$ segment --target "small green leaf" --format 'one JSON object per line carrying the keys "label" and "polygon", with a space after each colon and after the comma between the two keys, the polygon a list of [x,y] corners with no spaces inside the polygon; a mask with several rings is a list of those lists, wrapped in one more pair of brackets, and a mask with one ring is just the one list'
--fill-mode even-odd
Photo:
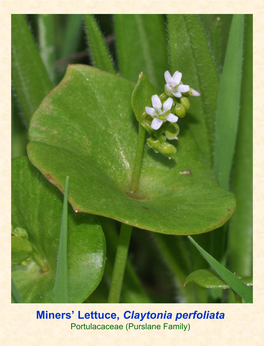
{"label": "small green leaf", "polygon": [[13,14],[12,17],[12,82],[21,107],[28,124],[31,117],[43,99],[52,88],[52,83],[51,83],[32,36],[28,26],[24,15],[20,14]]}
{"label": "small green leaf", "polygon": [[235,147],[238,124],[240,101],[242,70],[243,44],[244,22],[244,15],[234,15],[233,17],[228,44],[225,61],[220,84],[217,109],[214,154],[214,168],[217,175],[220,186],[228,189],[231,170]]}
{"label": "small green leaf", "polygon": [[68,237],[68,196],[69,182],[69,178],[67,175],[65,183],[65,187],[63,203],[63,212],[62,217],[60,237],[58,257],[56,274],[54,290],[54,303],[68,303],[68,253],[67,249]]}
{"label": "small green leaf", "polygon": [[164,78],[164,73],[167,69],[167,52],[166,35],[164,17],[159,14],[144,15],[136,14],[124,14],[126,15],[118,14],[114,17],[116,41],[117,43],[118,65],[120,74],[132,81],[137,82],[140,72],[144,72],[152,84],[162,92],[165,83]]}
{"label": "small green leaf", "polygon": [[[194,283],[204,288],[209,288],[218,289],[216,288],[225,289],[230,289],[230,287],[215,271],[208,269],[201,269],[196,271],[195,271],[189,275],[186,279],[184,286],[185,286],[191,283]],[[252,286],[252,277],[237,277],[248,286]]]}
{"label": "small green leaf", "polygon": [[97,23],[93,15],[89,14],[84,15],[87,35],[89,47],[89,49],[94,67],[96,67],[104,71],[115,74],[116,73],[111,59],[107,48],[105,44],[104,40]]}
{"label": "small green leaf", "polygon": [[133,91],[131,101],[133,110],[138,121],[141,122],[144,120],[143,113],[145,112],[145,108],[147,105],[151,105],[150,99],[150,95],[152,95],[156,94],[157,90],[149,81],[146,75],[142,72],[139,75],[137,83]]}
{"label": "small green leaf", "polygon": [[190,236],[188,236],[188,237],[193,244],[198,250],[200,253],[206,260],[217,274],[229,285],[231,289],[235,292],[247,303],[252,303],[253,301],[252,293],[252,288],[248,286],[243,282],[235,275],[227,269],[221,264],[217,261],[208,253],[196,243],[194,239]]}
{"label": "small green leaf", "polygon": [[[108,217],[136,227],[166,234],[196,234],[206,232],[219,227],[227,221],[233,213],[235,202],[233,194],[219,187],[215,175],[199,150],[184,120],[180,119],[181,135],[177,147],[176,161],[164,157],[160,154],[156,154],[145,144],[139,188],[137,194],[131,194],[130,187],[137,143],[137,123],[131,107],[131,95],[135,87],[133,83],[115,75],[84,65],[72,65],[68,68],[65,78],[48,96],[35,114],[30,126],[29,135],[31,141],[28,146],[28,154],[31,161],[50,181],[63,191],[65,176],[71,176],[71,187],[68,200],[76,210]],[[145,106],[151,106],[152,88],[149,94],[149,103]],[[190,169],[191,175],[184,175],[179,173]]]}
{"label": "small green leaf", "polygon": [[[34,166],[30,164],[27,158],[21,157],[12,160],[12,227],[21,227],[27,230],[28,240],[33,248],[33,252],[27,266],[17,265],[12,266],[12,275],[23,303],[54,303],[54,289],[61,224],[61,214],[63,202],[63,197],[56,187],[49,183]],[[103,274],[105,258],[105,239],[101,228],[94,218],[87,214],[76,214],[73,210],[69,210],[68,223],[68,289],[69,303],[81,303],[92,293],[99,283]]]}

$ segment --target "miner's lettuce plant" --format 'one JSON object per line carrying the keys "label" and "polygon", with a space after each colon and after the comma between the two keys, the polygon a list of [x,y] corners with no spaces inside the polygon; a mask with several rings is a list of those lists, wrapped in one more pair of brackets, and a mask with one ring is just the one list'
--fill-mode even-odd
{"label": "miner's lettuce plant", "polygon": [[[107,302],[145,303],[152,302],[252,302],[252,15],[179,15],[167,15],[61,16],[51,15],[12,15],[12,156],[12,256],[13,302],[66,302],[84,303]],[[81,36],[83,29],[87,40]],[[67,199],[70,205],[67,213]]]}

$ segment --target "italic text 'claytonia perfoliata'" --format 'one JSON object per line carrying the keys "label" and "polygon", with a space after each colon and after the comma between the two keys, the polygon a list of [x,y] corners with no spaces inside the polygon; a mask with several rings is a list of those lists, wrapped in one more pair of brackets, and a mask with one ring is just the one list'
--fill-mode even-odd
{"label": "italic text 'claytonia perfoliata'", "polygon": [[146,112],[154,118],[151,124],[151,128],[155,130],[158,130],[165,121],[170,121],[168,122],[174,123],[178,121],[178,117],[170,112],[173,104],[173,100],[172,98],[168,98],[162,105],[162,103],[158,95],[153,95],[152,98],[152,104],[153,108],[151,107],[145,107]]}

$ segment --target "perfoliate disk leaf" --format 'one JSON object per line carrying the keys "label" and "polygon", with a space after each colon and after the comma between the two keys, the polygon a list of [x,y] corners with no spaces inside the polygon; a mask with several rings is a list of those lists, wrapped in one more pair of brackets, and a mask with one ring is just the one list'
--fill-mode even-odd
{"label": "perfoliate disk leaf", "polygon": [[[62,81],[44,100],[34,115],[30,125],[29,134],[28,156],[32,163],[56,186],[63,192],[66,175],[70,176],[71,186],[69,193],[69,201],[75,210],[105,216],[147,230],[168,234],[186,235],[206,232],[222,226],[231,216],[235,207],[235,199],[233,194],[219,187],[215,175],[207,161],[199,150],[183,118],[180,124],[181,130],[178,142],[170,141],[178,147],[175,159],[171,160],[156,153],[146,145],[144,152],[139,188],[137,194],[131,194],[130,186],[136,151],[138,123],[131,107],[131,97],[135,84],[121,77],[84,65],[70,65]],[[143,90],[142,99],[136,89],[133,94],[140,96],[132,101],[137,118],[145,106],[151,106],[151,95],[159,92],[141,75],[144,85],[138,82],[137,87]],[[179,172],[190,170],[191,175],[183,175]]]}

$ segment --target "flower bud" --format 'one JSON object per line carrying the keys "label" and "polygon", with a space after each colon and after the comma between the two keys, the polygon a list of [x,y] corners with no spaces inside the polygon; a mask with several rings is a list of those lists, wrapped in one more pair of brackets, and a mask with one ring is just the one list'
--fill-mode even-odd
{"label": "flower bud", "polygon": [[174,112],[177,116],[181,118],[185,117],[186,113],[186,109],[181,103],[177,103],[174,109]]}
{"label": "flower bud", "polygon": [[166,123],[165,134],[167,138],[167,139],[172,140],[174,139],[178,139],[177,136],[179,133],[180,129],[178,124],[176,123]]}
{"label": "flower bud", "polygon": [[185,108],[187,111],[190,107],[190,103],[188,98],[186,97],[181,97],[180,100],[181,103]]}
{"label": "flower bud", "polygon": [[165,94],[167,93],[164,93],[159,96],[159,97],[162,103],[163,103],[168,99],[168,95]]}
{"label": "flower bud", "polygon": [[189,94],[191,96],[196,96],[196,97],[200,96],[200,93],[197,91],[191,88],[190,87]]}
{"label": "flower bud", "polygon": [[16,227],[15,229],[11,231],[11,235],[13,236],[17,236],[25,239],[28,239],[28,234],[26,230],[20,227]]}
{"label": "flower bud", "polygon": [[162,143],[159,148],[159,152],[165,156],[169,157],[167,158],[172,158],[176,153],[176,148],[174,146],[170,144],[165,142],[166,143]]}
{"label": "flower bud", "polygon": [[151,124],[148,119],[143,120],[145,121],[140,122],[141,126],[151,135],[153,131],[151,127]]}
{"label": "flower bud", "polygon": [[165,142],[166,140],[165,136],[158,136],[160,137],[156,138],[151,137],[147,138],[147,142],[150,147],[156,152],[159,152],[159,148],[161,144]]}

